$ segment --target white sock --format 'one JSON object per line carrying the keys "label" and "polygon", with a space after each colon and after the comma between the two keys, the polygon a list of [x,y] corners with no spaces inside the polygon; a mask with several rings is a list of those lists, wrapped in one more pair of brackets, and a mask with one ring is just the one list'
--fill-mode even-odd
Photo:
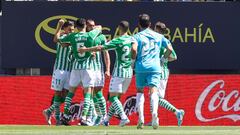
{"label": "white sock", "polygon": [[136,100],[136,104],[137,110],[139,114],[139,121],[143,122],[144,124],[144,100],[145,102],[144,94],[142,93],[137,93]]}
{"label": "white sock", "polygon": [[157,117],[158,113],[158,105],[159,97],[157,92],[155,92],[151,94],[150,97],[150,103],[152,107],[152,115],[153,117]]}
{"label": "white sock", "polygon": [[120,116],[122,120],[123,119],[127,119],[128,118],[126,114],[124,113]]}

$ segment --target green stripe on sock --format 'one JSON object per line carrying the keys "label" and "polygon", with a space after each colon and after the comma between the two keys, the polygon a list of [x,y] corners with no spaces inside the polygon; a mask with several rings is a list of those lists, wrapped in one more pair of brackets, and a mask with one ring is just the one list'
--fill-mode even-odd
{"label": "green stripe on sock", "polygon": [[166,100],[162,98],[159,98],[159,105],[172,112],[175,112],[177,109],[170,103]]}
{"label": "green stripe on sock", "polygon": [[73,96],[74,98],[74,93],[70,92],[69,91],[65,99],[64,113],[65,114],[67,114],[68,116],[70,107],[72,100]]}
{"label": "green stripe on sock", "polygon": [[85,93],[84,96],[84,101],[82,113],[82,116],[86,116],[88,112],[90,105],[91,100],[90,102],[91,94],[89,93]]}
{"label": "green stripe on sock", "polygon": [[56,96],[56,94],[54,98],[55,112],[55,117],[58,122],[60,119],[60,105],[61,97],[60,96]]}
{"label": "green stripe on sock", "polygon": [[105,115],[106,113],[106,101],[102,93],[102,91],[98,91],[96,94],[96,98],[98,99],[98,103],[101,114],[101,115]]}
{"label": "green stripe on sock", "polygon": [[52,114],[53,110],[54,112],[55,107],[54,102],[47,110],[48,115],[49,114]]}

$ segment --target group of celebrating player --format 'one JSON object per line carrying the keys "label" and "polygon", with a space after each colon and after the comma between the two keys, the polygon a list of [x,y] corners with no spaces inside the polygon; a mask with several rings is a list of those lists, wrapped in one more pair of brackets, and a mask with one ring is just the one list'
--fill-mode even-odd
{"label": "group of celebrating player", "polygon": [[[143,91],[144,87],[148,87],[150,95],[150,102],[152,117],[152,125],[155,130],[159,126],[158,111],[158,106],[161,106],[175,113],[178,121],[178,127],[182,124],[184,113],[184,111],[176,108],[166,100],[164,98],[167,81],[169,74],[167,66],[168,61],[172,61],[177,59],[176,53],[175,53],[169,40],[162,35],[166,29],[165,23],[157,22],[153,31],[150,27],[151,25],[150,16],[146,14],[139,15],[138,23],[140,30],[140,32],[132,36],[128,35],[129,23],[126,21],[121,21],[118,25],[119,33],[119,37],[107,42],[105,36],[101,33],[103,28],[99,25],[96,26],[94,20],[90,19],[79,18],[76,22],[59,20],[57,29],[54,38],[54,42],[57,43],[57,51],[56,60],[54,66],[54,71],[52,77],[52,84],[51,88],[55,91],[54,95],[53,104],[49,108],[44,110],[43,113],[48,123],[51,124],[50,117],[53,111],[55,111],[56,125],[68,125],[70,119],[69,115],[69,111],[72,100],[79,85],[83,86],[84,92],[84,101],[81,116],[81,124],[88,125],[98,125],[102,124],[108,126],[111,118],[115,113],[121,118],[119,126],[123,126],[131,122],[130,121],[124,111],[122,104],[119,99],[127,90],[130,84],[133,73],[133,67],[135,71],[137,91],[136,98],[136,105],[139,116],[137,128],[142,130],[144,123],[144,96]],[[109,90],[111,106],[110,104],[108,111],[106,111],[106,101],[103,95],[102,91],[104,84],[104,77],[110,77],[110,58],[107,50],[115,50],[116,56],[114,67],[111,78]],[[60,104],[64,102],[64,107],[63,118],[60,118]],[[106,70],[104,74],[101,52],[103,53]],[[92,116],[95,111],[98,117],[93,121]],[[74,32],[74,27],[76,27],[79,32]]]}

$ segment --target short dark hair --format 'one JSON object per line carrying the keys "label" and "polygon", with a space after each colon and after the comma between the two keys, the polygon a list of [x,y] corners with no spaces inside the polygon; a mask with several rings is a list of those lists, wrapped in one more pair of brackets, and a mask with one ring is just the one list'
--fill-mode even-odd
{"label": "short dark hair", "polygon": [[129,24],[128,21],[121,21],[119,24],[119,25],[121,28],[123,32],[127,32],[129,28]]}
{"label": "short dark hair", "polygon": [[139,23],[139,24],[142,28],[146,28],[150,27],[151,24],[150,17],[148,14],[140,14],[139,17],[139,21],[138,19]]}
{"label": "short dark hair", "polygon": [[69,26],[74,26],[74,22],[69,20],[65,22],[62,27],[65,28]]}
{"label": "short dark hair", "polygon": [[86,25],[86,19],[82,18],[79,18],[75,23],[76,27],[80,28],[84,28]]}
{"label": "short dark hair", "polygon": [[161,34],[165,34],[167,32],[167,28],[165,24],[163,22],[159,21],[157,23],[156,21],[155,27],[159,30]]}
{"label": "short dark hair", "polygon": [[92,19],[87,19],[86,23],[88,24],[90,22],[96,22]]}

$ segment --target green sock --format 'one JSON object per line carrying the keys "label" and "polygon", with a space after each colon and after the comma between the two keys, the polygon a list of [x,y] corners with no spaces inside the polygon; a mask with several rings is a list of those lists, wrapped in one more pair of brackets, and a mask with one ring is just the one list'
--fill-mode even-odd
{"label": "green sock", "polygon": [[93,115],[94,105],[92,97],[91,96],[89,109],[87,115],[87,117],[93,118],[92,117]]}
{"label": "green sock", "polygon": [[106,115],[106,101],[102,93],[102,91],[98,91],[96,94],[97,100],[98,98],[98,103],[101,114],[102,115],[104,115],[102,116]]}
{"label": "green sock", "polygon": [[177,109],[171,104],[166,100],[162,98],[159,97],[159,106],[161,106],[172,112],[175,112]]}
{"label": "green sock", "polygon": [[90,101],[91,97],[91,94],[89,93],[85,93],[84,96],[84,101],[82,113],[82,116],[86,116],[88,112],[90,105],[91,99]]}
{"label": "green sock", "polygon": [[63,103],[65,102],[65,97],[61,97],[60,102]]}
{"label": "green sock", "polygon": [[54,98],[55,112],[55,117],[58,122],[60,119],[60,105],[61,97],[60,96],[56,96],[56,94]]}
{"label": "green sock", "polygon": [[100,108],[99,107],[98,100],[96,96],[96,94],[93,98],[94,105],[96,112],[98,116],[101,116]]}
{"label": "green sock", "polygon": [[114,114],[115,112],[114,106],[113,108],[113,104],[111,104],[109,108],[108,115],[107,113],[108,117],[108,119],[109,121]]}
{"label": "green sock", "polygon": [[48,115],[49,114],[52,114],[53,110],[54,112],[55,107],[54,102],[47,110]]}
{"label": "green sock", "polygon": [[64,113],[65,114],[69,115],[69,111],[72,100],[73,96],[74,98],[74,93],[70,92],[69,91],[65,99]]}
{"label": "green sock", "polygon": [[110,98],[110,102],[112,102],[112,104],[116,113],[120,115],[121,119],[126,119],[127,117],[124,111],[122,104],[119,100],[117,96],[114,96]]}

